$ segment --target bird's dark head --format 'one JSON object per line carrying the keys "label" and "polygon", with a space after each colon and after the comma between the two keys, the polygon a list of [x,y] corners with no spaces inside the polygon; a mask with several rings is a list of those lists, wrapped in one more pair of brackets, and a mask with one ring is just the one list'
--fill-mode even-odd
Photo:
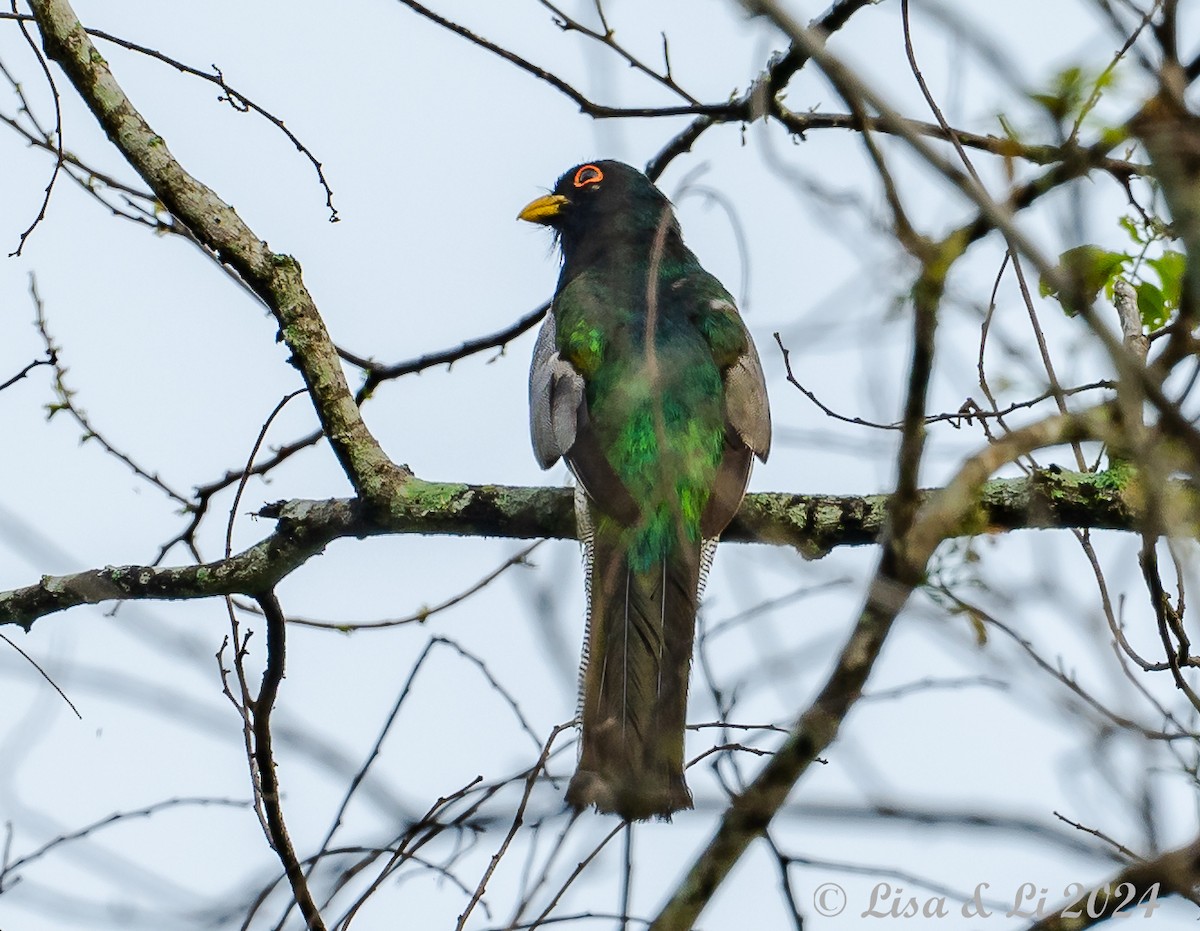
{"label": "bird's dark head", "polygon": [[551,193],[532,201],[518,215],[518,219],[550,226],[559,238],[565,259],[569,262],[604,251],[619,249],[623,245],[649,250],[661,228],[668,238],[679,239],[678,226],[670,202],[642,172],[620,161],[602,160],[573,167],[561,176]]}

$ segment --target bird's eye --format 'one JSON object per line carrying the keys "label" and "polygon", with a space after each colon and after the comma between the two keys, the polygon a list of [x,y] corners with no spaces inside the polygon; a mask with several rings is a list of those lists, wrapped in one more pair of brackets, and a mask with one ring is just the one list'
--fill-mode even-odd
{"label": "bird's eye", "polygon": [[580,167],[575,174],[573,182],[575,188],[581,188],[600,183],[604,178],[604,174],[602,170],[595,165],[588,164]]}

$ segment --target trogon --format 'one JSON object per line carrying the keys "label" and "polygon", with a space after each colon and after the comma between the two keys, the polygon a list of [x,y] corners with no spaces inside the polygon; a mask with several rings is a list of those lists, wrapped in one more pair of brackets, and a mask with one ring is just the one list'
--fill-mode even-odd
{"label": "trogon", "polygon": [[534,452],[543,469],[564,458],[576,478],[576,509],[585,555],[588,592],[588,620],[581,666],[581,749],[566,801],[578,810],[591,805],[629,820],[663,817],[693,805],[683,772],[687,693],[699,597],[719,536],[740,506],[755,458],[766,461],[772,429],[764,378],[758,354],[730,294],[685,245],[671,203],[643,173],[619,161],[602,160],[570,168],[551,192],[525,206],[518,218],[551,227],[561,248],[562,266],[553,301],[537,340],[530,378],[530,420]]}

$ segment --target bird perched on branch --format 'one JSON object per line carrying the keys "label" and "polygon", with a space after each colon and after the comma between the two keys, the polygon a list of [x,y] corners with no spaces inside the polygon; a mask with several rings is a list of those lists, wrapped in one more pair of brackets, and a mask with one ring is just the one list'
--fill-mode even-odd
{"label": "bird perched on branch", "polygon": [[525,206],[518,218],[553,228],[564,260],[554,299],[536,344],[530,379],[531,430],[535,455],[544,469],[563,457],[576,477],[576,506],[587,571],[588,619],[581,670],[581,752],[566,798],[576,809],[591,805],[629,820],[664,817],[693,805],[683,774],[687,691],[699,595],[719,536],[740,506],[755,458],[767,459],[771,430],[766,388],[758,355],[730,295],[685,246],[670,202],[642,172],[617,161],[599,161],[567,170],[550,193]]}

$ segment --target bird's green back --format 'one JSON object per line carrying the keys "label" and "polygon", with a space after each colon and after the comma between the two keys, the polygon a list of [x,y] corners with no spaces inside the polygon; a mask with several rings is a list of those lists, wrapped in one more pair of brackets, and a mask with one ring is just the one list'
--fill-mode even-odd
{"label": "bird's green back", "polygon": [[616,253],[565,283],[555,302],[559,351],[584,376],[588,414],[605,457],[637,505],[641,519],[624,530],[632,569],[639,573],[664,560],[676,545],[695,546],[700,537],[700,520],[721,459],[725,435],[722,365],[746,349],[742,327],[711,308],[712,302],[729,301],[724,289],[699,266],[692,254],[680,246],[681,255],[665,256],[657,263]]}

